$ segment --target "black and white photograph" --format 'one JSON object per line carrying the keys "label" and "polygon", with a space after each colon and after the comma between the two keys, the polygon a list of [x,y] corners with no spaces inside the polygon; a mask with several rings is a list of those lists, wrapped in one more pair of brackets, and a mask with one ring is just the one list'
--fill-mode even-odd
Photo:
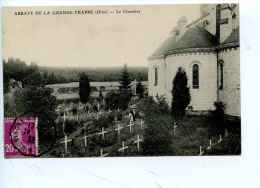
{"label": "black and white photograph", "polygon": [[[38,152],[31,154],[31,145],[27,150],[22,134],[31,134],[29,129],[22,129],[19,143],[7,127],[5,134],[10,133],[10,143],[5,143],[5,158],[14,157],[70,158],[87,157],[127,157],[170,156],[192,156],[241,155],[240,54],[240,37],[239,4],[232,3],[228,4],[138,5],[122,6],[26,7],[3,7],[3,67],[4,119],[13,118],[13,127],[20,118],[37,118],[37,135],[32,135]],[[8,153],[17,150],[17,154]]]}

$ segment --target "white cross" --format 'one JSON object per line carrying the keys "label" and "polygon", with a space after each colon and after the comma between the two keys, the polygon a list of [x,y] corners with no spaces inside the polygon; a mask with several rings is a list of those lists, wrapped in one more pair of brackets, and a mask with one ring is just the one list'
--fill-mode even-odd
{"label": "white cross", "polygon": [[210,144],[208,148],[207,149],[207,150],[211,149],[212,145],[212,140],[210,138]]}
{"label": "white cross", "polygon": [[131,119],[129,125],[126,126],[129,127],[130,131],[131,134],[132,127],[134,124],[133,125]]}
{"label": "white cross", "polygon": [[114,130],[119,132],[118,133],[120,136],[120,129],[123,129],[123,127],[120,127],[120,124],[118,122],[117,126],[118,127]]}
{"label": "white cross", "polygon": [[68,142],[71,142],[73,140],[68,140],[67,137],[66,133],[65,136],[65,140],[59,143],[65,143],[65,151],[67,151],[67,146]]}
{"label": "white cross", "polygon": [[83,109],[83,108],[79,103],[79,107],[76,109],[80,110]]}
{"label": "white cross", "polygon": [[117,110],[118,111],[120,111],[119,107]]}
{"label": "white cross", "polygon": [[201,145],[200,147],[200,151],[199,156],[203,155],[204,153],[203,147]]}
{"label": "white cross", "polygon": [[218,142],[219,143],[221,143],[223,139],[222,138],[220,133],[220,138]]}
{"label": "white cross", "polygon": [[122,148],[119,148],[118,151],[122,151],[122,152],[124,156],[124,150],[128,148],[128,146],[124,146],[124,141],[122,144]]}
{"label": "white cross", "polygon": [[86,136],[85,133],[83,137],[82,137],[84,140],[85,147],[87,147],[87,138],[91,136]]}
{"label": "white cross", "polygon": [[99,119],[99,114],[97,112],[95,119],[99,120],[97,119]]}
{"label": "white cross", "polygon": [[65,110],[66,110],[67,115],[69,115],[69,112],[70,108],[66,108]]}
{"label": "white cross", "polygon": [[134,92],[136,96],[136,85],[137,83],[135,78],[134,83],[134,88],[135,92]]}
{"label": "white cross", "polygon": [[102,131],[99,133],[97,134],[102,135],[102,141],[104,138],[104,136],[107,132],[108,134],[108,131],[104,131],[104,127],[102,127]]}
{"label": "white cross", "polygon": [[228,133],[226,128],[225,131],[225,137],[228,136]]}
{"label": "white cross", "polygon": [[109,154],[107,153],[103,154],[103,151],[101,147],[100,151],[101,155],[100,153],[100,157],[105,157]]}
{"label": "white cross", "polygon": [[111,112],[110,107],[108,113],[110,113]]}
{"label": "white cross", "polygon": [[178,126],[177,127],[176,122],[174,122],[174,135],[176,130],[176,129]]}
{"label": "white cross", "polygon": [[101,104],[97,103],[98,112],[100,109],[100,105]]}
{"label": "white cross", "polygon": [[143,122],[141,117],[141,120],[139,124],[140,124],[142,130],[143,126],[144,120]]}
{"label": "white cross", "polygon": [[140,142],[143,140],[139,138],[139,135],[137,135],[137,140],[133,142],[136,143],[137,143],[138,152],[139,152],[140,144]]}
{"label": "white cross", "polygon": [[65,132],[65,125],[63,124],[62,126],[64,135],[66,135]]}
{"label": "white cross", "polygon": [[66,114],[64,112],[63,117],[61,117],[65,123],[66,119]]}
{"label": "white cross", "polygon": [[59,114],[60,110],[58,107],[57,109],[54,110]]}

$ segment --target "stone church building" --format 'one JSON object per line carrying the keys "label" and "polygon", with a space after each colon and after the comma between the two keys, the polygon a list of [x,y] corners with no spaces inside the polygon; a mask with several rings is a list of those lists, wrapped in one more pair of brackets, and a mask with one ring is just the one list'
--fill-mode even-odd
{"label": "stone church building", "polygon": [[181,17],[176,25],[171,32],[171,34],[153,54],[148,57],[149,65],[148,79],[149,83],[148,88],[148,92],[150,96],[162,95],[166,97],[167,101],[171,104],[172,96],[171,92],[173,85],[172,83],[178,68],[181,67],[185,69],[188,79],[188,86],[190,87],[191,101],[188,108],[197,111],[207,111],[215,109],[214,102],[218,101],[224,103],[226,107],[225,111],[226,115],[233,117],[240,117],[240,53],[239,30],[239,4],[206,4],[200,6],[201,15],[198,19],[187,25],[187,20],[185,16]]}

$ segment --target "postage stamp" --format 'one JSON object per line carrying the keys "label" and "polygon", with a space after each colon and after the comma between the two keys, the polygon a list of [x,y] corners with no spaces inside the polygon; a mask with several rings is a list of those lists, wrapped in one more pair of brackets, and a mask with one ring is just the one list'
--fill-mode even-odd
{"label": "postage stamp", "polygon": [[38,142],[37,135],[37,118],[5,118],[4,121],[4,134],[5,132],[4,150],[5,158],[13,158],[18,157],[33,156],[31,157],[37,156],[37,146]]}

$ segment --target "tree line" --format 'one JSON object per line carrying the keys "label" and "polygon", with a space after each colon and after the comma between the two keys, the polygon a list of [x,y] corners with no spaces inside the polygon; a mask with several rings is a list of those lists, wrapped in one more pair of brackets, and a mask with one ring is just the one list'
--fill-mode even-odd
{"label": "tree line", "polygon": [[[75,67],[40,67],[40,71],[43,72],[47,72],[61,78],[67,82],[79,82],[80,74],[83,72],[87,75],[90,82],[97,81],[95,82],[100,82],[119,81],[121,78],[121,72],[122,68],[120,67],[99,67],[95,68],[91,67],[79,67],[81,68]],[[130,80],[134,80],[134,79],[138,80],[147,81],[148,79],[148,68],[146,67],[128,67],[128,73]]]}

